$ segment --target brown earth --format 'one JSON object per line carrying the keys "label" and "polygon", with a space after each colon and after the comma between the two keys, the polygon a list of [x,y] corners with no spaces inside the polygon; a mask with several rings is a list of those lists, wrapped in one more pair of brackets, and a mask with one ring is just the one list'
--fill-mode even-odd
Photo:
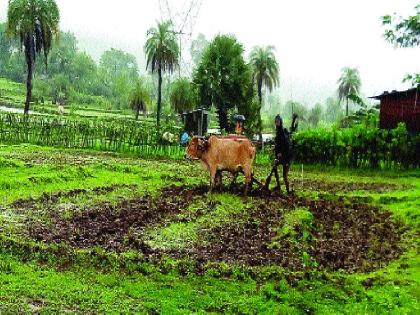
{"label": "brown earth", "polygon": [[111,192],[116,190],[120,188],[129,188],[136,189],[137,185],[114,184],[109,186],[102,186],[91,189],[93,190],[83,189],[75,189],[67,191],[63,191],[51,193],[43,193],[39,198],[19,199],[17,200],[10,205],[11,208],[20,210],[31,209],[35,208],[38,205],[44,207],[49,204],[54,204],[58,202],[60,198],[70,198],[75,197],[81,194],[92,192],[99,195],[103,195]]}
{"label": "brown earth", "polygon": [[170,186],[163,189],[159,198],[154,198],[149,195],[130,200],[125,200],[116,206],[109,204],[102,204],[91,208],[85,209],[80,213],[75,215],[69,220],[65,220],[52,211],[49,213],[52,220],[52,224],[38,224],[35,222],[29,222],[29,234],[36,240],[48,242],[65,242],[74,247],[86,248],[96,246],[100,246],[108,250],[114,250],[119,252],[130,249],[136,249],[148,254],[153,254],[153,250],[141,240],[141,235],[136,235],[136,232],[140,231],[146,226],[160,222],[169,217],[176,215],[190,203],[194,197],[201,195],[198,191],[194,193],[190,190],[175,186]]}
{"label": "brown earth", "polygon": [[380,193],[392,191],[397,190],[401,190],[407,188],[406,186],[388,183],[372,183],[354,182],[332,181],[326,181],[310,179],[303,179],[303,183],[301,179],[294,179],[292,182],[296,190],[299,190],[303,187],[304,190],[320,191],[325,191],[334,193],[337,192],[348,192],[359,191],[359,190],[376,192]]}
{"label": "brown earth", "polygon": [[[199,231],[199,241],[191,248],[184,250],[173,250],[165,253],[178,257],[189,257],[201,262],[218,261],[255,266],[274,264],[297,270],[303,270],[304,255],[309,254],[312,259],[312,268],[317,265],[319,269],[357,271],[366,271],[375,269],[400,255],[402,251],[400,244],[401,235],[404,231],[403,225],[392,220],[390,213],[366,203],[352,203],[342,198],[332,200],[321,198],[316,200],[295,196],[269,195],[255,191],[252,198],[248,198],[248,211],[242,215],[235,215],[229,223]],[[83,211],[66,220],[51,212],[51,224],[29,223],[29,234],[34,239],[47,242],[65,242],[74,247],[86,248],[96,246],[119,252],[131,249],[139,250],[147,256],[158,256],[164,252],[153,249],[144,242],[142,234],[147,226],[161,224],[170,220],[179,220],[176,216],[196,198],[202,198],[208,190],[208,186],[169,186],[162,190],[159,197],[144,196],[131,200],[126,200],[117,205],[101,204]],[[313,214],[313,223],[306,232],[300,226],[296,226],[293,237],[277,235],[282,224],[285,211],[289,211],[296,207],[305,207]]]}
{"label": "brown earth", "polygon": [[[238,223],[232,222],[220,227],[214,227],[203,237],[207,242],[197,246],[193,252],[199,259],[222,261],[245,264],[254,266],[274,264],[297,270],[303,269],[303,256],[306,251],[316,262],[320,269],[336,270],[343,269],[349,271],[368,271],[378,268],[384,263],[396,258],[401,254],[400,239],[404,229],[401,223],[397,223],[392,220],[389,213],[378,208],[364,203],[349,204],[342,200],[312,200],[301,197],[292,196],[290,197],[270,197],[266,200],[257,202],[247,217],[245,223]],[[304,232],[298,225],[295,231],[298,237],[292,238],[288,237],[280,238],[274,246],[272,240],[277,238],[278,228],[282,224],[283,216],[283,209],[291,209],[295,207],[306,207],[313,215],[313,222],[309,237],[305,241]],[[241,218],[236,215],[236,220],[241,222]]]}

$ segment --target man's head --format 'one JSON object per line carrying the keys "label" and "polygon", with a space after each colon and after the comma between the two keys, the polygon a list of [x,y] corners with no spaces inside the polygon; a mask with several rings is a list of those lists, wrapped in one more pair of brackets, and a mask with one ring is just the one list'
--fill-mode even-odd
{"label": "man's head", "polygon": [[275,118],[275,123],[276,127],[282,127],[283,122],[281,116],[279,115],[278,114]]}
{"label": "man's head", "polygon": [[193,136],[187,147],[185,156],[188,160],[189,159],[195,160],[200,159],[207,146],[207,141],[204,139],[200,137],[196,136]]}

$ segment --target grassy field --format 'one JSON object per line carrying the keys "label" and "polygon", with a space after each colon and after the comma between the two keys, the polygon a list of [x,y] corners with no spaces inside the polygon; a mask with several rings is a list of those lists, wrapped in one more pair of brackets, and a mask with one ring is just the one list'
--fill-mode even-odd
{"label": "grassy field", "polygon": [[[227,178],[222,192],[208,194],[208,176],[197,162],[139,159],[129,155],[57,149],[27,145],[11,146],[2,145],[0,151],[0,313],[32,312],[121,313],[135,312],[144,313],[273,313],[310,314],[314,313],[415,314],[419,312],[420,257],[418,250],[420,175],[418,171],[402,172],[384,172],[324,169],[295,165],[291,173],[295,194],[288,197],[278,194],[268,196],[256,190],[247,198],[240,196],[241,185],[229,189]],[[257,166],[256,175],[261,178],[268,173],[268,167]]]}

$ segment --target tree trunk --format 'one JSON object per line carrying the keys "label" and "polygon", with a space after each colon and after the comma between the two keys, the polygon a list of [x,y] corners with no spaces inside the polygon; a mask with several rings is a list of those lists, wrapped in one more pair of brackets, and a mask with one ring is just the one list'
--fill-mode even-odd
{"label": "tree trunk", "polygon": [[33,73],[33,61],[31,55],[28,59],[27,57],[27,67],[28,69],[26,87],[27,85],[26,102],[25,100],[24,114],[27,115],[28,115],[29,112],[30,102],[32,98],[32,91],[33,83],[32,85]]}
{"label": "tree trunk", "polygon": [[257,125],[258,131],[259,140],[262,144],[263,139],[262,136],[262,122],[261,118],[262,100],[262,81],[259,81],[258,84],[258,96],[259,102],[258,115],[257,119],[258,119]]}
{"label": "tree trunk", "polygon": [[218,106],[218,112],[219,124],[220,130],[224,130],[223,129],[227,132],[229,132],[228,119],[226,110],[220,106]]}
{"label": "tree trunk", "polygon": [[135,119],[138,120],[140,109],[138,106],[136,109]]}
{"label": "tree trunk", "polygon": [[160,120],[161,110],[161,106],[162,80],[162,75],[161,62],[159,62],[158,69],[158,92],[157,111],[157,128],[159,131],[160,127]]}
{"label": "tree trunk", "polygon": [[349,106],[348,108],[349,103],[348,105],[349,101],[348,97],[346,97],[346,117],[348,117],[349,111]]}

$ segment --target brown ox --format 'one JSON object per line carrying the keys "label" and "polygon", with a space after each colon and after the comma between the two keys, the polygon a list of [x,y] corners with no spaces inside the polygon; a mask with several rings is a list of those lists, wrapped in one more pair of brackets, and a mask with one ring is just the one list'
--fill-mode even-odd
{"label": "brown ox", "polygon": [[207,140],[200,137],[194,136],[187,147],[186,154],[186,158],[191,159],[199,159],[203,162],[210,173],[210,182],[211,190],[213,190],[215,186],[221,184],[221,171],[228,171],[232,173],[235,179],[238,172],[243,172],[245,176],[246,187],[245,190],[245,195],[247,193],[252,181],[252,172],[253,162],[255,158],[256,151],[254,146],[247,138],[239,136],[218,137],[212,136]]}

